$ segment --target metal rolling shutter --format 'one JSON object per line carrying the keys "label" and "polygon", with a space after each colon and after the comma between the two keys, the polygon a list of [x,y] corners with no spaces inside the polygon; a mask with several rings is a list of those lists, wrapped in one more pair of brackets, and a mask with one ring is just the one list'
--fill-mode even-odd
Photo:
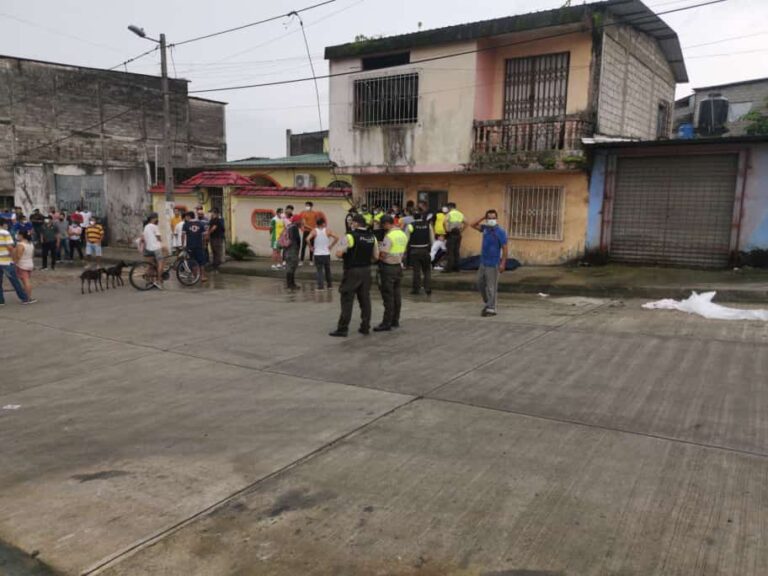
{"label": "metal rolling shutter", "polygon": [[721,267],[728,265],[738,165],[738,155],[734,155],[624,158],[618,160],[611,234],[611,257],[614,261],[703,267]]}

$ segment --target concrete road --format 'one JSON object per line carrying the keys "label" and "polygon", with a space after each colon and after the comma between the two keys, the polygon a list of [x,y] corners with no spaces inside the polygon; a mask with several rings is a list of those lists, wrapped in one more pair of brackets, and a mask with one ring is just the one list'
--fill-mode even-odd
{"label": "concrete road", "polygon": [[403,328],[391,333],[337,340],[327,337],[339,311],[335,292],[284,293],[277,280],[219,275],[209,288],[140,293],[129,288],[82,296],[72,270],[48,275],[38,274],[37,305],[20,307],[9,292],[0,313],[0,574],[221,575],[384,575],[571,576],[768,575],[768,326],[760,323],[710,321],[673,312],[644,312],[639,302],[568,298],[504,297],[497,318],[481,318],[477,296],[444,292],[405,300]]}

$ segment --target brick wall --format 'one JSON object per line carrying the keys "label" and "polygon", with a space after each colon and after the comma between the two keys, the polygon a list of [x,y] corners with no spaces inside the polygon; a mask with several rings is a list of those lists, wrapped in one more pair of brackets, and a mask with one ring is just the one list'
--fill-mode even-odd
{"label": "brick wall", "polygon": [[[162,150],[163,120],[160,81],[157,77],[77,67],[4,57],[0,61],[0,195],[14,195],[13,166],[35,164],[55,165],[68,164],[106,168],[145,168],[147,161],[154,161],[155,144]],[[226,154],[223,104],[187,97],[187,82],[171,79],[172,136],[174,140],[174,166],[187,167],[225,162]]]}
{"label": "brick wall", "polygon": [[598,100],[598,121],[597,132],[604,135],[652,139],[656,139],[658,109],[660,101],[667,102],[669,106],[668,130],[671,130],[675,87],[675,81],[671,70],[662,52],[653,38],[633,28],[625,26],[609,26],[604,29],[602,43],[602,66]]}

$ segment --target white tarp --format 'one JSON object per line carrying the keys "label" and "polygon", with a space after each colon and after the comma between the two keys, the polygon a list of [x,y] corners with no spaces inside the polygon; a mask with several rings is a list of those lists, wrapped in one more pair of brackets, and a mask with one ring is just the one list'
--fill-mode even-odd
{"label": "white tarp", "polygon": [[711,302],[717,292],[708,292],[700,294],[694,292],[687,300],[681,301],[666,299],[642,305],[646,309],[653,309],[676,310],[702,316],[708,319],[733,320],[751,320],[768,321],[768,310],[762,309],[747,310],[727,307]]}

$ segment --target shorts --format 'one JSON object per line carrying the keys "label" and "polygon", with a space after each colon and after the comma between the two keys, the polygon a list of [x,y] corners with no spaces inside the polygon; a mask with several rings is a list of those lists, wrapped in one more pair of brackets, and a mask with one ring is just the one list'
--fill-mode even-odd
{"label": "shorts", "polygon": [[93,256],[102,257],[102,247],[100,244],[88,243],[86,245],[86,255]]}
{"label": "shorts", "polygon": [[164,256],[162,250],[163,249],[153,250],[155,251],[146,250],[146,248],[142,254],[146,257],[154,257],[156,261],[160,262],[159,261],[163,260]]}
{"label": "shorts", "polygon": [[23,282],[27,282],[31,279],[32,270],[26,270],[22,269],[17,266],[15,267],[16,271],[16,274],[19,280]]}
{"label": "shorts", "polygon": [[198,265],[203,266],[206,264],[206,253],[202,247],[197,247],[199,248],[194,248],[188,249],[189,254],[192,259],[198,263]]}

